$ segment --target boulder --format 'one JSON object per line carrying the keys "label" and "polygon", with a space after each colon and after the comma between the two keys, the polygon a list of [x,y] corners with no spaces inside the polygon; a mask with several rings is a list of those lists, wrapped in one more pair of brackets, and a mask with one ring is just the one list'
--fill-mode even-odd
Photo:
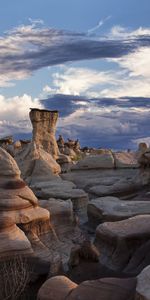
{"label": "boulder", "polygon": [[89,223],[94,227],[95,227],[101,223],[109,221],[112,222],[123,220],[138,215],[150,214],[150,202],[148,201],[136,201],[132,200],[128,201],[123,201],[118,198],[109,196],[107,197],[102,197],[91,200],[88,204],[87,212],[88,214]]}
{"label": "boulder", "polygon": [[79,299],[84,300],[94,300],[92,299],[99,300],[134,300],[135,291],[136,285],[136,279],[132,278],[121,279],[119,278],[107,278],[101,279],[82,282],[81,284],[77,285],[66,277],[62,276],[57,276],[48,280],[43,284],[38,293],[38,300],[75,300]]}
{"label": "boulder", "polygon": [[59,199],[50,198],[49,200],[39,200],[39,202],[40,206],[46,209],[50,212],[51,218],[51,223],[56,233],[59,238],[60,239],[72,232],[73,234],[75,227],[75,217],[73,211],[73,206],[71,200],[66,200],[66,201]]}
{"label": "boulder", "polygon": [[19,151],[15,157],[21,171],[22,177],[29,183],[27,184],[32,184],[35,182],[48,181],[58,177],[58,175],[61,171],[60,167],[53,158],[50,154],[45,151],[40,147],[39,147],[34,143],[32,142],[20,151]]}
{"label": "boulder", "polygon": [[143,270],[142,271],[138,276],[137,279],[136,293],[135,300],[150,300],[150,266],[148,266]]}
{"label": "boulder", "polygon": [[118,168],[137,168],[139,167],[137,159],[136,153],[132,152],[116,152],[116,153],[114,152],[113,154],[115,162],[115,167]]}
{"label": "boulder", "polygon": [[113,156],[111,152],[108,153],[99,155],[91,155],[87,156],[83,159],[78,162],[77,164],[72,167],[73,171],[75,169],[83,170],[90,169],[110,169],[114,168],[114,160]]}
{"label": "boulder", "polygon": [[37,300],[64,300],[69,298],[67,297],[70,293],[71,291],[77,287],[77,285],[66,277],[64,276],[57,276],[47,280],[42,286],[39,291],[38,294]]}
{"label": "boulder", "polygon": [[65,189],[65,187],[63,187],[63,180],[62,183],[57,185],[57,189],[56,186],[56,184],[54,188],[46,188],[42,189],[39,191],[35,192],[38,198],[43,199],[47,199],[52,198],[66,200],[71,199],[73,205],[73,209],[76,211],[83,209],[85,210],[87,207],[88,200],[88,196],[84,191],[80,189],[70,188]]}
{"label": "boulder", "polygon": [[[101,263],[102,263],[115,270],[123,270],[127,267],[134,256],[139,249],[150,239],[150,215],[139,215],[122,221],[112,222],[108,222],[101,224],[97,227],[96,232],[95,244],[101,253],[100,258]],[[130,267],[130,272],[134,272],[133,271]],[[149,254],[149,247],[147,250]],[[138,262],[140,265],[141,263],[139,260]]]}
{"label": "boulder", "polygon": [[98,185],[94,186],[89,189],[89,193],[94,197],[99,196],[97,197],[108,196],[113,196],[120,197],[132,194],[136,192],[142,188],[142,182],[137,182],[134,180],[121,180],[119,181],[118,181],[112,185],[108,186],[104,185]]}
{"label": "boulder", "polygon": [[94,280],[84,282],[79,285],[72,291],[67,299],[70,300],[75,300],[79,299],[86,300],[94,300],[92,299],[101,300],[134,300],[135,289],[136,285],[136,280],[134,279],[129,278],[125,279],[115,278],[105,278],[103,279]]}

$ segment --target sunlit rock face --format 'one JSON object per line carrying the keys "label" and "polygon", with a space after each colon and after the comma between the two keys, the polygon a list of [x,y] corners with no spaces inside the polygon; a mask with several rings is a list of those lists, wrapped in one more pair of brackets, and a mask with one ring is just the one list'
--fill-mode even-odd
{"label": "sunlit rock face", "polygon": [[[136,286],[136,279],[132,278],[121,279],[119,278],[106,278],[95,280],[89,280],[82,283],[78,285],[64,276],[57,276],[48,280],[43,284],[38,293],[38,300],[66,300],[64,299],[73,300],[81,299],[84,300],[91,300],[95,299],[100,300],[125,300],[134,299],[135,290]],[[147,298],[142,298],[145,299]]]}
{"label": "sunlit rock face", "polygon": [[[45,209],[39,207],[37,199],[34,194],[31,190],[20,177],[20,171],[15,161],[4,149],[0,148],[0,238],[1,242],[0,253],[0,259],[7,258],[16,255],[36,255],[36,250],[42,242],[41,241],[41,236],[51,231],[50,226],[50,216],[49,212]],[[42,246],[44,250],[44,243]],[[40,254],[42,257],[42,250]],[[34,235],[34,242],[33,240]],[[36,236],[36,243],[35,241]]]}
{"label": "sunlit rock face", "polygon": [[139,273],[143,268],[149,264],[150,236],[150,215],[138,215],[128,219],[120,221],[112,222],[106,222],[101,224],[97,227],[96,232],[95,245],[99,250],[101,254],[100,258],[101,262],[106,265],[115,270],[119,270],[124,272],[128,274],[130,273],[135,275]]}
{"label": "sunlit rock face", "polygon": [[35,109],[31,109],[30,114],[30,118],[33,128],[33,141],[38,145],[42,145],[44,150],[49,153],[55,158],[59,157],[58,156],[58,148],[55,136],[56,126],[57,121],[58,117],[58,111],[52,111]]}
{"label": "sunlit rock face", "polygon": [[54,159],[51,154],[47,153],[42,147],[37,145],[35,142],[31,142],[31,143],[26,146],[26,147],[19,151],[15,157],[21,171],[22,176],[24,180],[30,184],[46,181],[50,181],[56,177],[58,176],[58,175],[61,171],[61,169],[59,165]]}

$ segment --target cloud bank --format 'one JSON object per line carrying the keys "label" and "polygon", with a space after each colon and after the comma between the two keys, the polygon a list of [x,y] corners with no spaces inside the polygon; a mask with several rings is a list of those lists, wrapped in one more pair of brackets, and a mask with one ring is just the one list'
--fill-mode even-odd
{"label": "cloud bank", "polygon": [[47,28],[34,22],[33,24],[25,26],[20,26],[4,34],[6,35],[0,37],[0,75],[0,86],[8,86],[11,81],[15,78],[15,80],[19,80],[31,75],[35,71],[44,67],[76,61],[88,59],[109,58],[120,58],[133,52],[142,47],[149,47],[150,43],[150,30],[141,29],[133,32],[126,32],[119,27],[115,28],[105,37],[101,37],[94,35],[88,36],[88,33],[80,33],[72,32],[50,28]]}

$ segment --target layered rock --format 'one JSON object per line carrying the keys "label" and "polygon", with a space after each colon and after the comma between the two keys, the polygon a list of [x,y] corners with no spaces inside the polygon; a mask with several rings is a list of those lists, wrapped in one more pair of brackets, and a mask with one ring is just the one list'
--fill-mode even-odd
{"label": "layered rock", "polygon": [[132,194],[131,195],[135,193],[143,187],[143,186],[142,182],[138,181],[134,178],[135,179],[130,180],[132,179],[122,180],[118,181],[112,185],[109,186],[105,185],[97,185],[90,188],[89,187],[89,192],[93,197],[112,196],[122,197],[128,195]]}
{"label": "layered rock", "polygon": [[96,235],[95,244],[99,250],[101,254],[100,259],[102,263],[108,266],[113,269],[120,270],[125,270],[128,274],[129,272],[133,273],[137,271],[137,269],[139,273],[143,267],[147,265],[150,259],[149,254],[150,245],[149,241],[150,237],[150,215],[139,215],[122,221],[112,222],[107,222],[102,224],[97,227],[96,231]]}
{"label": "layered rock", "polygon": [[65,201],[58,199],[50,198],[52,199],[46,200],[39,200],[40,206],[46,209],[50,212],[51,218],[51,223],[58,237],[61,239],[74,232],[75,228],[75,217],[73,211],[73,206],[71,200],[67,200]]}
{"label": "layered rock", "polygon": [[105,151],[103,151],[96,155],[89,155],[87,156],[83,159],[79,161],[76,165],[71,168],[74,169],[85,170],[92,169],[111,169],[138,168],[139,166],[137,160],[136,153],[129,152],[131,153],[125,152],[113,152],[109,150]]}
{"label": "layered rock", "polygon": [[43,284],[38,293],[38,300],[66,300],[64,299],[71,300],[75,300],[79,299],[86,300],[94,300],[92,299],[101,300],[134,300],[135,289],[136,285],[136,280],[129,278],[130,279],[110,278],[101,279],[90,281],[86,281],[78,285],[71,281],[67,277],[61,276],[57,276],[50,279]]}
{"label": "layered rock", "polygon": [[81,189],[77,189],[75,185],[72,182],[59,179],[57,181],[56,179],[48,182],[46,182],[46,181],[40,184],[32,184],[31,187],[39,199],[47,199],[52,198],[66,200],[71,199],[71,200],[73,204],[73,209],[76,211],[82,209],[86,209],[87,207],[88,199],[88,195]]}
{"label": "layered rock", "polygon": [[58,158],[58,148],[55,136],[56,127],[56,123],[58,118],[58,111],[41,110],[37,109],[31,109],[30,114],[30,119],[32,123],[33,129],[33,143],[34,141],[36,145],[41,145],[45,151],[51,154],[54,158]]}
{"label": "layered rock", "polygon": [[57,178],[61,170],[59,165],[58,164],[49,153],[47,153],[44,149],[32,142],[20,151],[19,151],[15,157],[21,171],[22,176],[26,182],[31,185],[32,184],[44,181],[49,181],[55,178]]}
{"label": "layered rock", "polygon": [[[0,215],[0,236],[1,240],[0,255],[0,259],[3,258],[10,257],[17,254],[22,255],[35,255],[35,249],[33,249],[32,244],[33,240],[31,236],[34,235],[39,239],[40,235],[50,233],[50,215],[48,211],[38,206],[38,201],[34,194],[28,187],[25,182],[21,180],[20,175],[20,171],[16,163],[12,157],[4,150],[0,147]],[[39,245],[39,241],[36,243]],[[25,236],[24,231],[26,234]],[[43,246],[44,249],[44,243]]]}
{"label": "layered rock", "polygon": [[92,227],[95,227],[101,223],[109,221],[112,222],[123,220],[137,215],[150,214],[150,202],[148,201],[136,201],[132,200],[128,201],[122,201],[119,199],[115,197],[101,197],[93,200],[89,202],[87,210],[89,222]]}
{"label": "layered rock", "polygon": [[79,161],[76,165],[72,167],[73,171],[75,169],[85,170],[88,169],[110,169],[114,168],[114,159],[112,154],[111,151],[109,153],[98,155],[91,155],[87,156],[83,159]]}
{"label": "layered rock", "polygon": [[114,156],[115,168],[137,168],[139,167],[137,159],[136,153],[132,152],[117,152],[115,153],[114,151],[113,156]]}

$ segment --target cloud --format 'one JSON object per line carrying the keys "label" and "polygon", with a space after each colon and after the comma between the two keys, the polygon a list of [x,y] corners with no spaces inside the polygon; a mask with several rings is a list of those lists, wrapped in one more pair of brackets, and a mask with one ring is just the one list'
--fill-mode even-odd
{"label": "cloud", "polygon": [[97,30],[104,25],[105,22],[111,18],[111,16],[107,16],[106,18],[100,20],[96,26],[88,30],[88,34],[90,34]]}
{"label": "cloud", "polygon": [[47,93],[48,94],[55,94],[74,95],[79,96],[83,95],[87,95],[87,94],[90,90],[94,92],[96,86],[100,86],[106,83],[111,81],[112,83],[114,82],[114,78],[112,73],[110,72],[101,72],[94,70],[89,69],[87,68],[83,68],[61,67],[59,72],[53,73],[52,76],[52,84],[53,88],[47,85],[43,88],[43,92]]}
{"label": "cloud", "polygon": [[11,81],[25,78],[30,75],[35,71],[44,67],[61,64],[67,62],[99,58],[118,58],[131,53],[141,47],[150,46],[150,30],[148,29],[141,30],[135,32],[126,34],[123,32],[119,37],[115,35],[113,30],[108,36],[102,37],[94,35],[89,36],[84,33],[79,33],[60,30],[45,27],[39,24],[41,21],[36,22],[34,20],[32,24],[25,26],[23,25],[5,33],[5,35],[0,37],[0,74],[4,74],[0,80],[0,85],[3,86],[8,85]]}
{"label": "cloud", "polygon": [[55,109],[59,110],[60,114],[57,130],[58,134],[63,134],[67,138],[79,138],[81,142],[82,146],[89,145],[87,146],[104,147],[118,149],[128,149],[126,148],[136,149],[137,145],[133,140],[147,137],[147,133],[150,129],[149,123],[150,105],[150,98],[142,98],[138,97],[136,98],[132,97],[124,98],[100,98],[90,99],[85,97],[69,95],[56,95],[42,101],[43,105],[48,109]]}
{"label": "cloud", "polygon": [[25,133],[31,132],[31,125],[29,119],[29,112],[30,108],[36,107],[39,108],[43,108],[43,106],[39,101],[38,99],[32,99],[32,97],[26,94],[22,95],[24,96],[18,96],[10,98],[6,98],[2,95],[0,95],[0,136],[2,137],[11,134],[15,134],[20,132]]}

